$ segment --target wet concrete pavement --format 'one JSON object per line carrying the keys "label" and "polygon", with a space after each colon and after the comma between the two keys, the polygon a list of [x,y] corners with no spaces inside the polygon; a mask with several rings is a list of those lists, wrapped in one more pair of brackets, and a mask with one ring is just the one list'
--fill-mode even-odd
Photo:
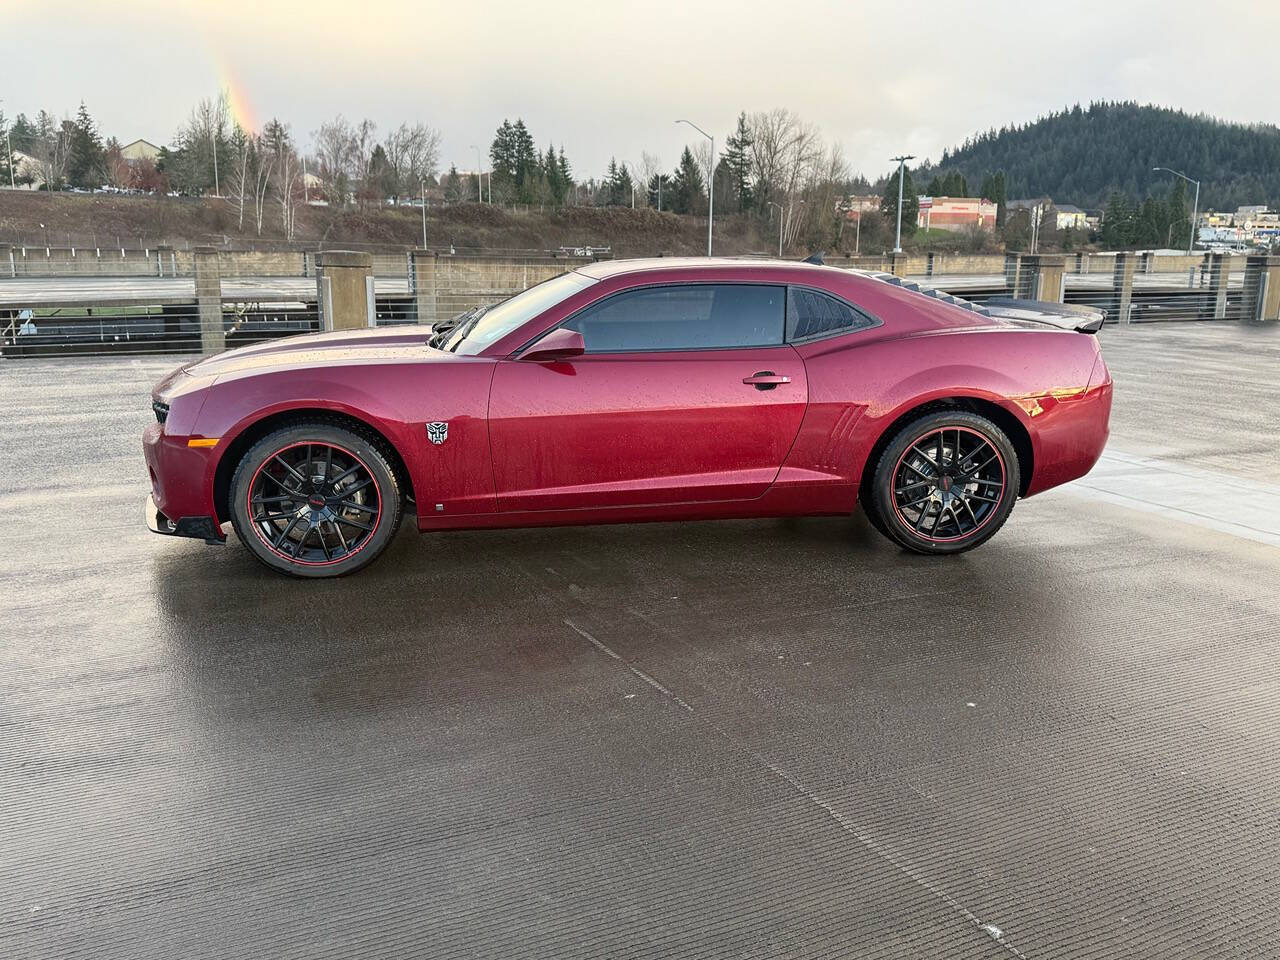
{"label": "wet concrete pavement", "polygon": [[[900,553],[858,517],[401,536],[378,564],[353,579],[307,584],[269,574],[240,549],[153,537],[140,526],[145,483],[137,435],[149,416],[147,390],[172,360],[13,361],[0,365],[0,507],[0,955],[19,957],[627,957],[631,956],[1088,957],[1269,956],[1280,941],[1280,657],[1280,548],[1198,523],[1196,503],[1171,516],[1071,487],[1020,503],[1001,535],[976,552],[941,562]],[[1212,500],[1214,477],[1274,483],[1280,459],[1266,423],[1280,394],[1280,334],[1209,325],[1105,331],[1105,351],[1118,382],[1113,438],[1116,453],[1199,472],[1198,493]]]}

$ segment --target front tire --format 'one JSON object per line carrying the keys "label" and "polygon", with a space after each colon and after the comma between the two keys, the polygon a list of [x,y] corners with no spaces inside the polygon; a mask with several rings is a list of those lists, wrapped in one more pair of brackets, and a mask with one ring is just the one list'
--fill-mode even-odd
{"label": "front tire", "polygon": [[370,564],[389,544],[399,525],[404,504],[387,451],[373,438],[328,422],[303,422],[277,430],[253,444],[237,465],[230,487],[230,514],[239,539],[259,561],[276,571],[303,578],[335,577],[352,573]]}
{"label": "front tire", "polygon": [[923,415],[902,427],[885,448],[876,464],[871,491],[863,506],[878,530],[906,549],[923,554],[954,554],[977,547],[996,533],[1011,513],[1020,489],[1019,461],[1011,442],[1002,429],[986,417],[962,411],[945,410]]}

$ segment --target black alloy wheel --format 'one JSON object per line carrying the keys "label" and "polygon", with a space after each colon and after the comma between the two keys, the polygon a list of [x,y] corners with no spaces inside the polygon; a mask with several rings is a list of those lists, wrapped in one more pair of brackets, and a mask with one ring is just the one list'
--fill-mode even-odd
{"label": "black alloy wheel", "polygon": [[260,561],[276,570],[302,577],[329,577],[354,572],[371,562],[386,547],[399,524],[402,508],[400,492],[388,457],[379,444],[342,427],[328,424],[297,424],[275,432],[256,443],[240,461],[232,481],[231,512],[237,535]]}
{"label": "black alloy wheel", "polygon": [[1018,495],[1020,482],[1018,457],[1006,434],[995,423],[982,416],[961,411],[942,411],[921,417],[901,428],[882,453],[876,467],[873,488],[863,503],[875,526],[897,543],[913,551],[934,554],[960,552],[979,545],[995,533],[1006,520]]}

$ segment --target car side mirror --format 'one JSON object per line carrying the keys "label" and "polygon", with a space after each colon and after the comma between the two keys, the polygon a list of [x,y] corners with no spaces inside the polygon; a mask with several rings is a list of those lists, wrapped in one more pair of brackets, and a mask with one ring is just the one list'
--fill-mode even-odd
{"label": "car side mirror", "polygon": [[555,361],[583,355],[585,351],[585,342],[582,334],[578,331],[562,327],[552,331],[535,343],[521,355],[520,359],[535,361]]}

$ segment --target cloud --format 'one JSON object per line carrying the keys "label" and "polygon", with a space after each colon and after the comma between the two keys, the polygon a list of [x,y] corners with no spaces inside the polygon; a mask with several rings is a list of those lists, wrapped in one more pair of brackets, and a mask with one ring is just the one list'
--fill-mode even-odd
{"label": "cloud", "polygon": [[[5,113],[72,112],[83,98],[108,134],[167,141],[196,102],[235,76],[258,118],[284,118],[304,144],[322,121],[336,114],[374,119],[382,130],[407,119],[427,121],[443,132],[443,161],[472,166],[470,144],[487,145],[502,118],[522,116],[540,146],[563,143],[577,170],[599,174],[612,155],[634,163],[645,149],[672,166],[690,132],[672,121],[686,116],[724,139],[739,112],[788,106],[842,145],[852,166],[874,176],[889,169],[888,158],[901,150],[931,157],[986,127],[1023,122],[1073,103],[1105,98],[1151,101],[1246,121],[1274,121],[1270,43],[1280,25],[1280,5],[1234,5],[1206,18],[1203,5],[1185,0],[1120,4],[1079,0],[1071,5],[967,1],[911,5],[817,1],[800,6],[732,0],[659,0],[556,7],[525,2],[416,3],[405,0],[314,0],[305,4],[226,0],[215,3],[138,0],[122,5],[64,0],[55,19],[30,0],[0,0],[23,42],[9,47],[2,90]],[[1230,50],[1230,83],[1205,82],[1209,51]]]}

